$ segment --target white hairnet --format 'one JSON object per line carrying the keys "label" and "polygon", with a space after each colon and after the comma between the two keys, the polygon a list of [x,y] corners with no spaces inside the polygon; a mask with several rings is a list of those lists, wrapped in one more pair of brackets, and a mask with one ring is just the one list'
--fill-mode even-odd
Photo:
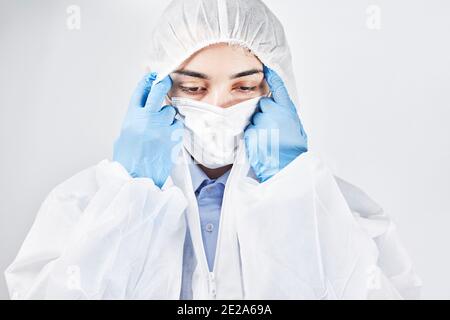
{"label": "white hairnet", "polygon": [[248,48],[259,58],[262,63],[276,71],[284,81],[293,102],[298,106],[296,86],[292,66],[290,49],[286,39],[283,27],[278,19],[261,0],[173,0],[168,6],[158,20],[152,36],[152,43],[150,49],[149,69],[158,73],[157,82],[173,71],[188,58],[197,51],[211,44],[222,42],[237,44]]}

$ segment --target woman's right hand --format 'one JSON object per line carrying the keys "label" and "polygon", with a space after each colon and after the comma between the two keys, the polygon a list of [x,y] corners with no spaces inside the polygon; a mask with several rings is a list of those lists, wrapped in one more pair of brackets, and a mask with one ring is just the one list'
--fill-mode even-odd
{"label": "woman's right hand", "polygon": [[114,144],[113,160],[122,164],[132,177],[147,177],[153,180],[156,185],[161,188],[170,174],[175,158],[181,149],[183,124],[175,118],[176,110],[173,106],[168,105],[162,106],[166,95],[172,86],[172,81],[169,76],[154,85],[153,83],[156,78],[156,73],[149,73],[139,83],[132,97],[121,131],[120,135]]}

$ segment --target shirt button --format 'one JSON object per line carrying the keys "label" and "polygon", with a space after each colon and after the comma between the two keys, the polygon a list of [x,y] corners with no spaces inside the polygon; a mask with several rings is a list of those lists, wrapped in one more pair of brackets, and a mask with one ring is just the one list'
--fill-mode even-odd
{"label": "shirt button", "polygon": [[206,231],[208,232],[212,232],[214,228],[214,225],[210,223],[209,222],[206,226]]}

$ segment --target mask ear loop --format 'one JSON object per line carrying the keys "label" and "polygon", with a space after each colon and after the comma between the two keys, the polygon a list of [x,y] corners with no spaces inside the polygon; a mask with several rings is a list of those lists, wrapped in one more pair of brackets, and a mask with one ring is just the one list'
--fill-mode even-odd
{"label": "mask ear loop", "polygon": [[[170,98],[169,93],[167,93],[166,96],[166,100],[168,101],[169,105],[172,105],[173,107],[173,102],[171,96]],[[171,77],[170,76],[169,74],[169,78],[173,81]],[[178,110],[175,106],[175,108],[177,111],[178,114]]]}
{"label": "mask ear loop", "polygon": [[272,96],[272,91],[271,91],[266,79],[264,78],[265,83],[266,83],[269,88],[269,92],[262,97],[264,97],[271,98]]}
{"label": "mask ear loop", "polygon": [[181,114],[176,106],[173,106],[173,102],[171,98],[168,94],[166,94],[166,98],[169,103],[169,105],[170,105],[175,108],[176,112],[175,119],[182,121],[184,120],[184,118]]}
{"label": "mask ear loop", "polygon": [[170,105],[171,103],[172,105],[172,98],[168,96],[170,95],[166,94],[166,98]]}

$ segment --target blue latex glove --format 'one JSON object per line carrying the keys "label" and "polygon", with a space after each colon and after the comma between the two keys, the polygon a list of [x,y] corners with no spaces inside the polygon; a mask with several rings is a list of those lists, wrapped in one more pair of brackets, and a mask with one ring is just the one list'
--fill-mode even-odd
{"label": "blue latex glove", "polygon": [[258,107],[244,133],[244,139],[249,162],[259,181],[264,182],[273,176],[300,155],[307,151],[307,136],[304,130],[294,104],[290,98],[287,90],[282,80],[274,70],[264,66],[264,75],[272,93],[272,97],[260,99]]}
{"label": "blue latex glove", "polygon": [[182,131],[174,132],[183,128],[182,123],[175,119],[176,109],[169,105],[162,107],[165,97],[172,85],[172,80],[168,76],[156,84],[152,84],[156,78],[156,73],[150,73],[140,81],[133,95],[119,136],[114,145],[113,159],[123,165],[132,177],[146,177],[152,179],[157,186],[161,188],[170,174],[175,158],[182,146]]}

